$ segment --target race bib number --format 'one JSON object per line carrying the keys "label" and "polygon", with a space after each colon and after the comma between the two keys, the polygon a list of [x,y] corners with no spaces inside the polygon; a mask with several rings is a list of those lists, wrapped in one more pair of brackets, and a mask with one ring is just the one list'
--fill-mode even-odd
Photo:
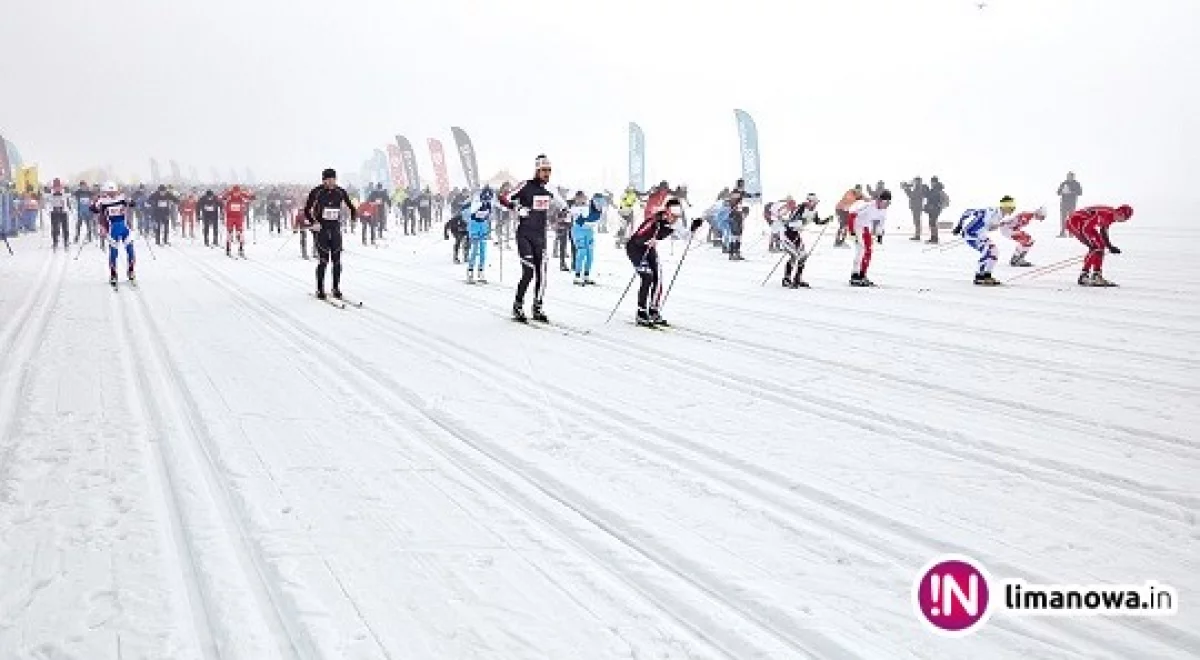
{"label": "race bib number", "polygon": [[333,221],[340,220],[340,209],[336,208],[327,208],[323,210],[323,214],[322,216],[324,220]]}
{"label": "race bib number", "polygon": [[550,208],[551,196],[543,195],[534,196],[532,208],[538,211],[548,211]]}
{"label": "race bib number", "polygon": [[232,212],[241,212],[242,210],[242,204],[238,204],[234,203],[236,204],[230,204],[229,209]]}
{"label": "race bib number", "polygon": [[212,205],[207,205],[202,208],[207,212],[214,212],[216,209],[216,207]]}
{"label": "race bib number", "polygon": [[124,215],[124,208],[119,206],[110,206],[105,208],[106,216],[113,217],[119,217]]}
{"label": "race bib number", "polygon": [[169,204],[170,203],[164,200],[160,200],[158,203],[158,207],[161,208],[167,208]]}
{"label": "race bib number", "polygon": [[89,205],[91,200],[87,197],[82,197],[78,202],[82,205]]}

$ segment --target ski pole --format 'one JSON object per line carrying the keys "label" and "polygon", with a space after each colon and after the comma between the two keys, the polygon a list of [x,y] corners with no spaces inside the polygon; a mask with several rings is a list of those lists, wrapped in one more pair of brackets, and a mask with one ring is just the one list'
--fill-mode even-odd
{"label": "ski pole", "polygon": [[80,242],[79,248],[73,260],[78,260],[84,248],[89,242]]}
{"label": "ski pole", "polygon": [[1082,256],[1077,256],[1073,257],[1017,274],[1008,279],[1011,281],[1025,277],[1036,277],[1063,269],[1083,260],[1087,255]]}
{"label": "ski pole", "polygon": [[1,231],[0,232],[0,238],[3,239],[8,251],[11,257],[14,254],[10,244],[7,237],[7,234]]}
{"label": "ski pole", "polygon": [[689,235],[689,238],[679,262],[667,288],[664,292],[663,296],[659,304],[659,312],[663,309],[680,271],[684,263],[692,245],[694,236],[694,232]]}
{"label": "ski pole", "polygon": [[299,232],[294,230],[293,233],[287,237],[277,250],[276,253],[277,255],[282,252],[283,248],[287,246],[290,242],[291,238],[295,236]]}
{"label": "ski pole", "polygon": [[922,253],[927,253],[933,251],[937,251],[941,252],[951,250],[965,243],[965,239],[957,239],[946,245],[932,245],[922,250]]}
{"label": "ski pole", "polygon": [[152,260],[156,260],[156,256],[152,248],[149,240],[142,234],[143,241],[146,246],[147,250],[151,256]]}
{"label": "ski pole", "polygon": [[780,257],[780,258],[764,279],[760,286],[765,286],[766,282],[771,278],[778,268],[789,255],[786,253]]}

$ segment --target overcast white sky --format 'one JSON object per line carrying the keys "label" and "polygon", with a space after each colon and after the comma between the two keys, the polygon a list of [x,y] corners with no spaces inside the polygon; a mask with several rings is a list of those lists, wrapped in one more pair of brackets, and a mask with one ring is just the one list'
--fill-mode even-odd
{"label": "overcast white sky", "polygon": [[982,12],[969,0],[525,0],[521,2],[453,0],[0,0],[0,131],[51,176],[111,162],[121,172],[147,174],[151,155],[208,170],[252,167],[258,176],[314,181],[325,165],[354,172],[371,151],[401,132],[412,140],[428,174],[427,137],[440,137],[460,178],[448,126],[462,125],[473,137],[485,177],[502,166],[524,175],[537,152],[550,154],[561,182],[623,184],[628,121],[639,121],[647,135],[649,181],[685,182],[705,194],[739,176],[735,106],[748,110],[758,122],[767,195],[817,191],[828,198],[851,182],[940,174],[953,197],[1014,195],[1049,199],[1066,169],[1074,168],[1092,195],[1130,199],[1158,196],[1200,180],[1200,0],[992,0]]}

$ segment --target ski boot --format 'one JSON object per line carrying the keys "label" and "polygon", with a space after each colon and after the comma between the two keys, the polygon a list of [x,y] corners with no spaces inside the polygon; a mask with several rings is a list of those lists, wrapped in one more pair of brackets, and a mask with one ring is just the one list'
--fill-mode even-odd
{"label": "ski boot", "polygon": [[927,244],[932,245],[938,245],[939,241],[937,237],[933,237],[926,241]]}
{"label": "ski boot", "polygon": [[318,288],[315,294],[316,298],[320,300],[327,300],[327,295],[323,288]]}
{"label": "ski boot", "polygon": [[589,276],[585,274],[584,276],[583,283],[585,286],[592,285],[596,285],[596,281]]}
{"label": "ski boot", "polygon": [[1104,278],[1100,272],[1096,272],[1093,276],[1092,281],[1092,286],[1099,287],[1117,287],[1118,285]]}
{"label": "ski boot", "polygon": [[635,322],[637,326],[653,328],[655,324],[653,320],[648,312],[644,310],[638,310],[635,318]]}
{"label": "ski boot", "polygon": [[670,325],[660,314],[658,310],[651,309],[648,315],[651,323],[655,326],[666,327],[670,327]]}
{"label": "ski boot", "polygon": [[922,240],[920,235],[915,235],[909,238],[910,241],[919,242]]}
{"label": "ski boot", "polygon": [[1082,271],[1077,280],[1077,285],[1087,287],[1093,286],[1093,281],[1091,273],[1087,271]]}
{"label": "ski boot", "polygon": [[861,287],[872,287],[877,286],[865,276],[860,274],[852,274],[850,281],[850,286]]}
{"label": "ski boot", "polygon": [[226,251],[225,252],[227,256],[228,257],[232,258],[232,253],[231,248],[228,244],[226,247]]}
{"label": "ski boot", "polygon": [[785,276],[782,280],[782,287],[787,288],[793,288],[794,283],[792,278]]}
{"label": "ski boot", "polygon": [[473,270],[468,270],[467,275],[467,280],[466,280],[468,284],[474,284],[476,281],[475,275]]}
{"label": "ski boot", "polygon": [[244,247],[239,247],[238,256],[241,258],[246,258],[245,252],[244,251]]}
{"label": "ski boot", "polygon": [[514,320],[523,323],[527,323],[528,319],[523,309],[523,305],[519,302],[515,302],[512,311],[512,316]]}
{"label": "ski boot", "polygon": [[485,274],[481,268],[476,278],[476,283],[481,284],[487,284],[487,280]]}
{"label": "ski boot", "polygon": [[117,285],[118,279],[117,273],[115,269],[110,270],[110,276],[109,281],[110,285],[115,286]]}
{"label": "ski boot", "polygon": [[130,266],[127,271],[127,277],[128,281],[132,282],[136,282],[135,270],[134,270],[133,266]]}
{"label": "ski boot", "polygon": [[985,286],[997,286],[1002,284],[989,273],[984,274],[976,274],[974,281],[974,285]]}
{"label": "ski boot", "polygon": [[331,295],[336,299],[342,299],[343,295],[339,288],[334,287],[331,291]]}
{"label": "ski boot", "polygon": [[1010,260],[1010,265],[1014,267],[1032,267],[1033,264],[1025,259],[1023,255],[1014,255]]}
{"label": "ski boot", "polygon": [[810,288],[809,284],[798,277],[792,280],[791,289],[801,288]]}
{"label": "ski boot", "polygon": [[560,271],[565,272],[570,272],[571,268],[564,263],[560,263]]}
{"label": "ski boot", "polygon": [[584,286],[584,281],[580,275],[575,275],[573,279],[573,284],[576,286]]}
{"label": "ski boot", "polygon": [[535,303],[531,310],[531,316],[532,320],[544,323],[549,323],[550,321],[544,312],[540,303]]}

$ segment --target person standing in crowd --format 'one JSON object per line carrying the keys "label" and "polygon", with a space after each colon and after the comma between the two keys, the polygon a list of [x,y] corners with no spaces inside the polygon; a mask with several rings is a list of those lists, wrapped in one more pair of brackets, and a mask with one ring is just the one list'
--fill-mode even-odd
{"label": "person standing in crowd", "polygon": [[387,192],[384,188],[382,183],[376,183],[374,190],[368,195],[368,201],[374,202],[376,206],[375,220],[376,224],[375,231],[379,238],[382,240],[387,229],[387,220],[391,205],[391,199]]}
{"label": "person standing in crowd", "polygon": [[1077,181],[1074,172],[1068,172],[1065,179],[1058,187],[1057,194],[1060,198],[1060,232],[1059,237],[1068,237],[1067,221],[1077,207],[1078,201],[1082,194],[1081,184]]}
{"label": "person standing in crowd", "polygon": [[[928,187],[923,181],[921,177],[916,176],[911,183],[902,182],[901,187],[908,199],[908,205],[913,218],[914,234],[909,240],[916,241],[921,241],[922,216],[925,200],[929,191]],[[934,228],[931,228],[931,235],[934,235]]]}
{"label": "person standing in crowd", "polygon": [[58,250],[59,238],[61,235],[64,251],[70,243],[69,236],[69,227],[68,210],[70,206],[71,197],[64,188],[60,180],[55,178],[52,184],[51,191],[47,198],[47,205],[50,211],[51,234],[53,243],[52,250]]}
{"label": "person standing in crowd", "polygon": [[149,215],[154,229],[155,241],[156,245],[169,245],[169,229],[173,206],[179,202],[175,194],[168,190],[166,185],[159,185],[156,191],[149,195],[146,202],[148,206],[146,211]]}
{"label": "person standing in crowd", "polygon": [[925,199],[925,211],[928,217],[930,232],[929,244],[939,244],[938,229],[938,221],[941,214],[949,205],[950,201],[944,186],[936,175],[930,178],[930,184]]}
{"label": "person standing in crowd", "polygon": [[91,204],[95,196],[85,181],[81,180],[73,195],[75,201],[76,215],[75,244],[79,243],[84,231],[86,231],[86,239],[89,243],[93,240],[95,229],[95,220],[91,208]]}
{"label": "person standing in crowd", "polygon": [[205,247],[217,247],[219,238],[219,223],[224,212],[224,204],[210,188],[199,199],[197,203],[198,212],[201,222]]}

